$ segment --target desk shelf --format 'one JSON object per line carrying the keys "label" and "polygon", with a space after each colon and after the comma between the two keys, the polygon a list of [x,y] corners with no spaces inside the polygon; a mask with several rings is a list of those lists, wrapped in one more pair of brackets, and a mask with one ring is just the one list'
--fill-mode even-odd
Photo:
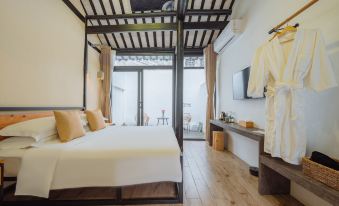
{"label": "desk shelf", "polygon": [[279,158],[274,158],[266,154],[260,155],[259,190],[260,194],[266,195],[279,194],[290,194],[290,181],[293,181],[300,185],[311,192],[327,201],[335,206],[339,206],[339,191],[336,190],[318,181],[303,174],[301,166],[292,165],[285,162]]}
{"label": "desk shelf", "polygon": [[264,130],[256,128],[247,128],[243,127],[238,124],[234,123],[225,123],[224,121],[218,120],[210,120],[210,134],[208,139],[210,147],[211,145],[212,147],[213,139],[213,131],[225,131],[223,132],[231,131],[256,141],[258,141],[259,145],[259,154],[263,154],[264,135],[263,133],[259,133],[254,131],[259,131],[263,132]]}

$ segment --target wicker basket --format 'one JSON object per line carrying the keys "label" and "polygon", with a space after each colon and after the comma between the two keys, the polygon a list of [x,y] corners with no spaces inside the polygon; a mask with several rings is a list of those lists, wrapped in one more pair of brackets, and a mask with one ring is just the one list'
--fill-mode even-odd
{"label": "wicker basket", "polygon": [[313,161],[308,158],[304,157],[302,160],[303,169],[303,173],[308,176],[317,180],[337,190],[339,190],[339,171],[337,171],[331,168],[326,167]]}

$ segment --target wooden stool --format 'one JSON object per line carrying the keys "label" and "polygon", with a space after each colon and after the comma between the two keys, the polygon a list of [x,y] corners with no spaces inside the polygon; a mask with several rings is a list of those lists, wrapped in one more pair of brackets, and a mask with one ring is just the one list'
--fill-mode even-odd
{"label": "wooden stool", "polygon": [[224,149],[224,132],[222,131],[213,131],[213,149],[217,150],[218,151],[223,151]]}

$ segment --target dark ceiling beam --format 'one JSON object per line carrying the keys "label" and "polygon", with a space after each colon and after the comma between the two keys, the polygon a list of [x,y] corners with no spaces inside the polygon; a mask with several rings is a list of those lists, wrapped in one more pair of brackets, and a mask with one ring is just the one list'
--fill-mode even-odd
{"label": "dark ceiling beam", "polygon": [[194,9],[190,10],[187,10],[185,15],[188,16],[194,16],[196,15],[201,16],[218,15],[228,15],[232,14],[232,10],[230,9]]}
{"label": "dark ceiling beam", "polygon": [[67,6],[84,24],[85,22],[85,18],[77,9],[69,0],[63,0],[63,1]]}
{"label": "dark ceiling beam", "polygon": [[99,53],[101,53],[101,50],[98,48],[93,44],[89,41],[88,42],[89,47],[90,46]]}
{"label": "dark ceiling beam", "polygon": [[[168,30],[173,31],[177,29],[177,27],[176,23],[150,23],[146,24],[133,24],[115,25],[111,25],[91,26],[87,26],[86,30],[88,34],[101,34],[119,32],[119,33],[124,32],[130,32],[151,31],[161,31]],[[184,29],[193,30],[222,30],[226,26],[228,22],[226,21],[224,22],[188,22],[184,23]]]}
{"label": "dark ceiling beam", "polygon": [[[87,18],[90,19],[120,19],[139,18],[162,17],[167,17],[176,16],[176,12],[154,12],[152,13],[135,13],[125,14],[105,15],[88,15]],[[185,14],[187,16],[200,16],[219,15],[230,15],[233,11],[229,9],[221,9],[217,10],[209,9],[193,9],[191,10],[187,10]]]}
{"label": "dark ceiling beam", "polygon": [[143,31],[147,31],[164,30],[176,30],[176,24],[174,23],[150,23],[146,24],[129,24],[105,26],[87,26],[86,30],[88,34],[106,33],[123,32]]}
{"label": "dark ceiling beam", "polygon": [[227,21],[221,22],[222,21],[218,22],[185,22],[184,25],[184,29],[187,30],[220,30],[224,29],[228,22]]}
{"label": "dark ceiling beam", "polygon": [[[199,46],[202,47],[204,43],[206,34],[207,32],[208,31],[204,30],[201,38]],[[217,0],[212,0],[211,6],[210,9],[213,9],[215,5],[216,1]],[[207,22],[209,22],[211,17],[212,16],[208,16],[207,18]]]}

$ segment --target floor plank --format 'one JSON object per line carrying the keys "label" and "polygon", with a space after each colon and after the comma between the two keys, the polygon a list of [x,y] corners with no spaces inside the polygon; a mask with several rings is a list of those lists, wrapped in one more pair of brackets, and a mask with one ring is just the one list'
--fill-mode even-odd
{"label": "floor plank", "polygon": [[[258,193],[258,178],[250,175],[248,171],[248,165],[237,157],[231,153],[226,151],[222,152],[212,150],[205,142],[197,141],[184,141],[184,205],[187,206],[193,205],[202,206],[226,206],[230,205],[249,206],[271,206],[294,205],[302,205],[291,196],[271,196],[269,195],[263,196]],[[174,206],[182,205],[181,203]]]}

